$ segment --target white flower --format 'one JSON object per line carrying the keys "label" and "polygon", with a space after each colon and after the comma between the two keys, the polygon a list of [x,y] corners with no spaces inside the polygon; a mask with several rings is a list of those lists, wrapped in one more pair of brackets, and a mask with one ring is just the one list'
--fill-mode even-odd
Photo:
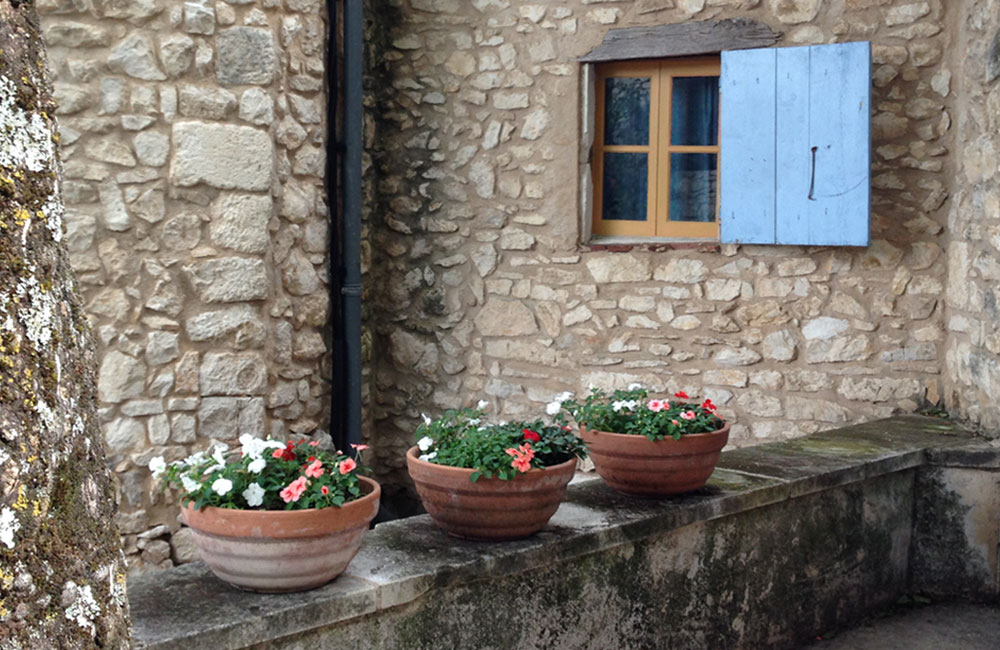
{"label": "white flower", "polygon": [[429,426],[432,422],[431,418],[429,418],[426,414],[422,413],[421,412],[421,417],[422,417],[425,424]]}
{"label": "white flower", "polygon": [[574,396],[574,392],[570,391],[565,391],[565,392],[558,394],[553,397],[553,401],[556,401],[561,403],[568,400],[572,399]]}
{"label": "white flower", "polygon": [[148,467],[151,472],[154,479],[157,479],[166,469],[166,464],[164,458],[161,456],[151,458],[148,464]]}
{"label": "white flower", "polygon": [[248,466],[248,471],[255,474],[260,473],[266,466],[266,459],[262,457],[258,456],[251,461]]}
{"label": "white flower", "polygon": [[481,421],[479,418],[473,418],[475,419],[470,419],[468,420],[468,424],[474,426],[479,425]]}
{"label": "white flower", "polygon": [[230,492],[234,484],[229,479],[219,478],[214,481],[211,487],[214,492],[221,496],[224,496]]}
{"label": "white flower", "polygon": [[485,400],[479,400],[477,404],[477,408],[478,410],[482,410],[486,408],[489,404],[489,402]]}
{"label": "white flower", "polygon": [[635,410],[637,403],[635,400],[620,400],[612,403],[612,409],[616,412],[623,410]]}
{"label": "white flower", "polygon": [[185,475],[181,475],[181,482],[184,490],[188,493],[193,493],[201,489],[200,483]]}
{"label": "white flower", "polygon": [[425,452],[429,450],[434,443],[433,439],[427,436],[425,436],[419,440],[417,444],[420,451]]}
{"label": "white flower", "polygon": [[239,436],[239,441],[241,444],[241,451],[243,455],[255,456],[259,454],[258,447],[258,438],[246,433]]}
{"label": "white flower", "polygon": [[204,460],[206,456],[204,451],[200,451],[192,455],[191,455],[185,459],[182,464],[189,467],[199,464]]}
{"label": "white flower", "polygon": [[419,456],[419,460],[425,461],[429,461],[437,457],[437,453],[436,451],[428,454],[424,454]]}
{"label": "white flower", "polygon": [[227,450],[226,446],[222,445],[214,448],[212,452],[212,458],[216,464],[224,467],[226,463],[225,458],[223,452]]}
{"label": "white flower", "polygon": [[636,390],[642,389],[644,387],[639,383],[632,383],[628,385],[627,390],[631,391]]}
{"label": "white flower", "polygon": [[561,401],[554,401],[547,404],[546,409],[546,413],[549,415],[555,415],[559,413],[561,409]]}
{"label": "white flower", "polygon": [[262,505],[265,492],[264,488],[257,483],[251,483],[242,493],[242,495],[250,507],[256,507]]}

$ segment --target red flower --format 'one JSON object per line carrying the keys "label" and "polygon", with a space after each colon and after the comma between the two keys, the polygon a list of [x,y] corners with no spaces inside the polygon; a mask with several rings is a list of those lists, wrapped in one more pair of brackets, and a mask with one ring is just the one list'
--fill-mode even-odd
{"label": "red flower", "polygon": [[717,407],[710,399],[706,398],[706,400],[700,405],[705,409],[713,412],[717,410]]}
{"label": "red flower", "polygon": [[316,460],[306,467],[305,471],[305,475],[312,478],[319,478],[325,471],[322,466],[321,460]]}
{"label": "red flower", "polygon": [[674,394],[674,397],[676,397],[680,399],[689,399],[689,395],[682,391],[679,391]]}
{"label": "red flower", "polygon": [[526,456],[517,456],[511,463],[512,467],[523,473],[529,471],[531,467],[531,460]]}
{"label": "red flower", "polygon": [[537,433],[529,429],[525,428],[523,431],[524,438],[532,442],[538,442],[541,440],[541,436]]}

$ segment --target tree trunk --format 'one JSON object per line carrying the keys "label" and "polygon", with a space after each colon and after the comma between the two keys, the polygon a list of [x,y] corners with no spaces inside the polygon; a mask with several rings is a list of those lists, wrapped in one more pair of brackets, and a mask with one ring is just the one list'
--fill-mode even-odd
{"label": "tree trunk", "polygon": [[61,239],[63,206],[59,191],[54,112],[40,31],[33,3],[27,0],[0,0],[0,650],[43,650],[49,648],[126,648],[131,646],[125,592],[126,570],[113,517],[115,510],[111,479],[96,411],[95,357],[91,334]]}

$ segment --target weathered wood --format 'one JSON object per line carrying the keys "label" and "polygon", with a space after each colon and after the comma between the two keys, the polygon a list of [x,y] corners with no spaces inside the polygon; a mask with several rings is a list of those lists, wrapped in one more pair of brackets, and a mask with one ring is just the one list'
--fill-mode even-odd
{"label": "weathered wood", "polygon": [[863,246],[869,244],[870,216],[870,43],[860,42],[722,53],[721,100],[721,241],[725,243],[772,243],[790,245],[832,245]]}
{"label": "weathered wood", "polygon": [[586,63],[652,58],[659,58],[717,53],[721,51],[767,47],[776,43],[780,36],[767,25],[754,20],[741,18],[718,21],[705,21],[651,26],[633,27],[609,30],[601,44],[577,60]]}
{"label": "weathered wood", "polygon": [[725,243],[775,243],[775,148],[776,136],[775,113],[775,48],[723,53],[720,83],[720,240]]}

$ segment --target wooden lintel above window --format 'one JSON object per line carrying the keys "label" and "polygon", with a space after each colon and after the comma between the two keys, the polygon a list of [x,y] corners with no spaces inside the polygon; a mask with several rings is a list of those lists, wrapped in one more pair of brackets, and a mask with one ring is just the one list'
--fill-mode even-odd
{"label": "wooden lintel above window", "polygon": [[699,55],[731,50],[769,47],[775,44],[781,36],[765,24],[751,19],[740,18],[717,21],[703,21],[613,29],[608,31],[601,44],[579,59],[582,63],[589,63]]}

